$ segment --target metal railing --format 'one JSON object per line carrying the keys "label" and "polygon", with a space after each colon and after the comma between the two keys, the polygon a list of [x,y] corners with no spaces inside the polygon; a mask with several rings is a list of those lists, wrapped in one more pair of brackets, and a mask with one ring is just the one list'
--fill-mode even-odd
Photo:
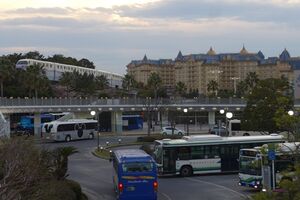
{"label": "metal railing", "polygon": [[0,107],[15,106],[42,106],[53,105],[57,106],[62,105],[60,106],[69,105],[95,105],[93,106],[102,105],[138,105],[142,106],[151,104],[152,105],[200,105],[198,104],[207,105],[217,105],[221,104],[230,105],[234,104],[237,105],[242,105],[240,106],[246,105],[245,99],[235,98],[204,98],[182,99],[172,99],[160,98],[156,100],[152,98],[109,98],[111,99],[105,98],[37,98],[39,99],[33,98],[0,98]]}

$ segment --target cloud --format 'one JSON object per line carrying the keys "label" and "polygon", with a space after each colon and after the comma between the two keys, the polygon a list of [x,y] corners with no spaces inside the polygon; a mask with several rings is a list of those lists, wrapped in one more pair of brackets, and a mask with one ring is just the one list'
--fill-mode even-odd
{"label": "cloud", "polygon": [[166,0],[151,2],[143,5],[117,6],[107,8],[99,7],[88,8],[84,7],[76,8],[65,7],[31,8],[30,7],[0,12],[0,28],[1,34],[0,41],[1,45],[0,54],[35,50],[44,52],[45,56],[58,53],[79,58],[88,58],[104,70],[125,73],[125,67],[131,60],[142,59],[145,52],[150,59],[167,58],[175,58],[180,49],[184,54],[197,53],[205,53],[212,45],[218,53],[231,52],[238,52],[244,42],[249,52],[256,52],[261,49],[267,56],[277,56],[284,47],[300,54],[300,50],[297,43],[300,33],[299,14],[295,11],[300,8],[298,2],[294,2],[292,6],[280,6],[278,1],[267,1],[263,4],[256,0],[246,0],[242,1],[234,0],[207,0],[203,1],[193,0]]}

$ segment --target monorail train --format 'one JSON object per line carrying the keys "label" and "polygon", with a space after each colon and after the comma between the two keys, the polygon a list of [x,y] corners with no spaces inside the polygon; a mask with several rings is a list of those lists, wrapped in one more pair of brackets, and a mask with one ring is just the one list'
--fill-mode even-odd
{"label": "monorail train", "polygon": [[107,72],[100,70],[86,68],[79,66],[70,65],[58,63],[39,60],[31,59],[20,59],[16,64],[16,68],[18,69],[22,69],[26,70],[27,67],[31,65],[38,65],[43,66],[43,70],[44,69],[49,80],[54,81],[59,81],[60,78],[63,72],[71,72],[76,71],[80,73],[80,74],[84,74],[85,72],[88,74],[92,74],[96,77],[102,75],[106,76],[109,82],[110,87],[119,88],[123,87],[122,86],[122,82],[123,76],[115,73]]}

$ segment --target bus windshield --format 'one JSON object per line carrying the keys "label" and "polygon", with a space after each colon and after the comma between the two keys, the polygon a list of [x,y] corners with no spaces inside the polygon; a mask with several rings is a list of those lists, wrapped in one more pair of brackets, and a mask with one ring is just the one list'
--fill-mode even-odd
{"label": "bus windshield", "polygon": [[254,158],[248,157],[240,157],[240,173],[243,173],[251,175],[255,175],[260,176],[261,174],[261,167],[260,160],[257,159],[253,157]]}
{"label": "bus windshield", "polygon": [[126,163],[122,164],[122,168],[123,172],[127,173],[128,172],[149,172],[153,171],[153,163],[149,162],[129,162],[131,163]]}
{"label": "bus windshield", "polygon": [[157,164],[162,164],[162,147],[161,145],[157,143],[158,144],[155,144],[154,148],[153,157]]}

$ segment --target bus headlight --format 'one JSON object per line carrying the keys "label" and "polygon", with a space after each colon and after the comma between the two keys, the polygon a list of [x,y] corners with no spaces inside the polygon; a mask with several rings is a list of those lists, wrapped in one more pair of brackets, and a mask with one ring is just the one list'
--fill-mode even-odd
{"label": "bus headlight", "polygon": [[259,185],[260,185],[260,181],[257,181],[256,184]]}

